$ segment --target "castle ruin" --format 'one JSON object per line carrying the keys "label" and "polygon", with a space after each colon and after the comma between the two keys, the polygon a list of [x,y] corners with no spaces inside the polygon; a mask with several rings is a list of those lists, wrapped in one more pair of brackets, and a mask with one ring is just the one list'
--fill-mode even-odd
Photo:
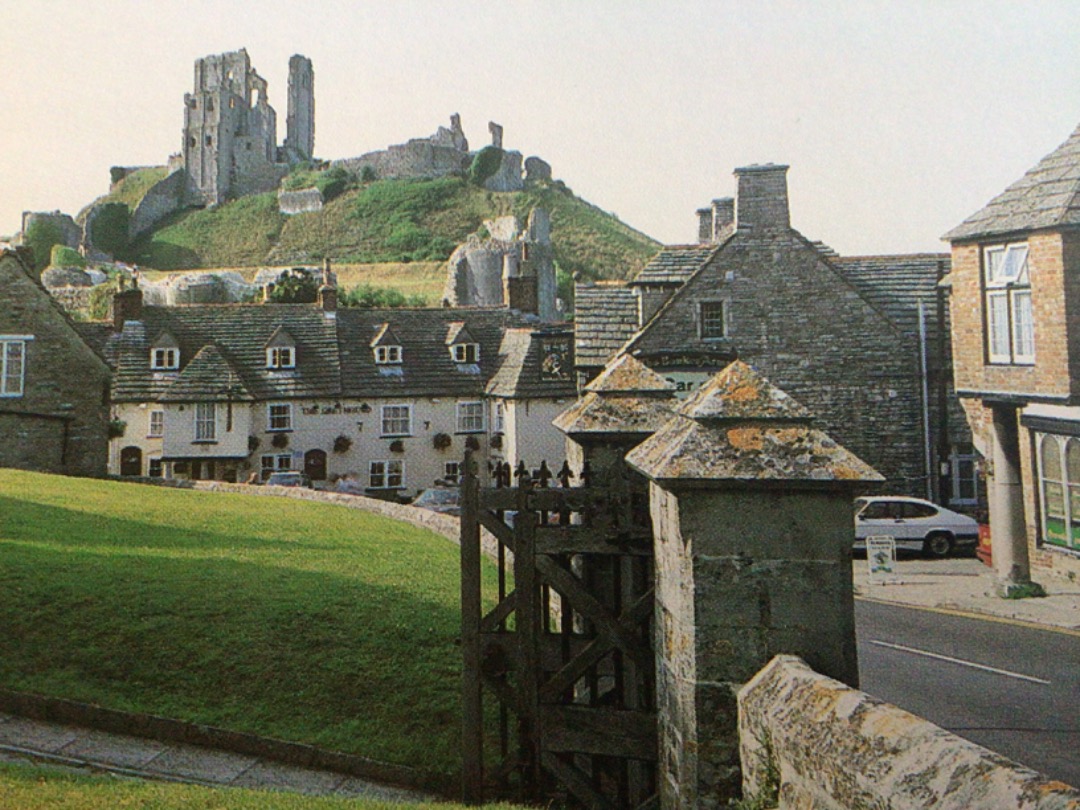
{"label": "castle ruin", "polygon": [[194,92],[185,94],[182,164],[188,175],[188,203],[214,206],[229,198],[274,190],[293,164],[312,158],[314,144],[314,75],[310,59],[297,55],[290,58],[287,125],[287,134],[283,147],[277,145],[277,113],[268,101],[266,81],[253,68],[246,49],[210,56],[195,61]]}

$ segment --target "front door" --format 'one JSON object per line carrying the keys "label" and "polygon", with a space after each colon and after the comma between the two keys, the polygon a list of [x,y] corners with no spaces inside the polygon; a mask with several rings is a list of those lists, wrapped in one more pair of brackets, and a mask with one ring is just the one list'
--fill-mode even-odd
{"label": "front door", "polygon": [[120,476],[142,476],[142,449],[136,446],[129,446],[123,448],[120,452]]}
{"label": "front door", "polygon": [[322,481],[327,479],[327,453],[322,450],[314,449],[306,452],[304,458],[304,471],[312,481]]}

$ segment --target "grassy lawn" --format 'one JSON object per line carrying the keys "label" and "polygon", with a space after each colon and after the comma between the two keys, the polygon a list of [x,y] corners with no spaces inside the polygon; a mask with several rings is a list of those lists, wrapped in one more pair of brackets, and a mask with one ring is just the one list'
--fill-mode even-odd
{"label": "grassy lawn", "polygon": [[[119,808],[170,810],[410,810],[421,808],[444,810],[466,810],[460,805],[446,803],[409,805],[358,799],[315,797],[285,793],[228,788],[218,789],[189,785],[121,780],[110,777],[76,775],[52,768],[14,766],[0,764],[0,807],[24,810],[113,810]],[[488,805],[489,810],[512,810],[512,805]]]}
{"label": "grassy lawn", "polygon": [[294,500],[208,493],[0,470],[0,686],[95,703],[111,708],[149,713],[325,747],[451,775],[459,769],[459,583],[457,547],[433,533],[356,510]]}

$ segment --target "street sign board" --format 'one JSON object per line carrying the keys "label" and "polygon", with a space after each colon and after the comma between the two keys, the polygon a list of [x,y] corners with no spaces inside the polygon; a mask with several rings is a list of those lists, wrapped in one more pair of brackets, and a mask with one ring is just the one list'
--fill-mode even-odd
{"label": "street sign board", "polygon": [[866,548],[868,568],[868,578],[870,584],[887,584],[900,582],[896,565],[896,547],[895,538],[888,536],[868,536],[866,540]]}

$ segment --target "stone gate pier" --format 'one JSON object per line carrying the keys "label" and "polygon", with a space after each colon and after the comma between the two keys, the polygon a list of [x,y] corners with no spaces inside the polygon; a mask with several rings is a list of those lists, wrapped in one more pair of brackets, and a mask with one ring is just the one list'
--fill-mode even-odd
{"label": "stone gate pier", "polygon": [[874,470],[812,425],[812,413],[745,364],[736,361],[683,403],[658,430],[626,455],[628,465],[649,479],[656,575],[654,638],[659,736],[658,790],[663,808],[717,807],[739,794],[740,772],[736,693],[779,652],[800,656],[817,671],[853,687],[858,683],[851,568],[852,498],[856,490],[882,480]]}

